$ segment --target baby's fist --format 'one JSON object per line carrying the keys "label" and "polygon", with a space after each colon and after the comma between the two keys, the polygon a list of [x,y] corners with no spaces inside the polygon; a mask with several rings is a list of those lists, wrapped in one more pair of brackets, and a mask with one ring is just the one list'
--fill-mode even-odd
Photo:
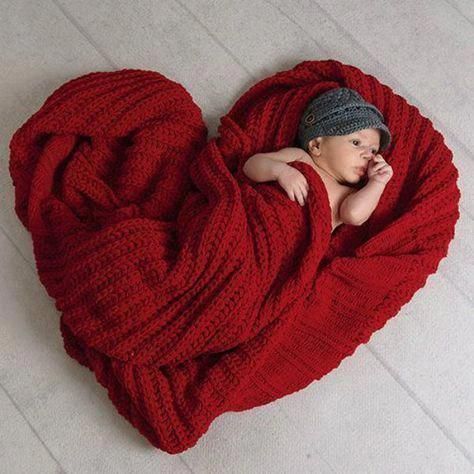
{"label": "baby's fist", "polygon": [[392,167],[388,164],[380,154],[377,154],[369,163],[368,167],[367,176],[370,181],[376,181],[385,184],[391,179],[393,175],[393,171]]}

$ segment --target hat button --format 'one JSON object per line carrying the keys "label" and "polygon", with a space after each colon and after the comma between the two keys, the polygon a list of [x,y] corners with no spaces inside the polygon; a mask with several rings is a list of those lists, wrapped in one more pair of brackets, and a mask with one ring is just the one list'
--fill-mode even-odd
{"label": "hat button", "polygon": [[306,117],[305,122],[305,123],[309,123],[310,124],[314,122],[315,121],[315,117],[314,114],[311,113]]}

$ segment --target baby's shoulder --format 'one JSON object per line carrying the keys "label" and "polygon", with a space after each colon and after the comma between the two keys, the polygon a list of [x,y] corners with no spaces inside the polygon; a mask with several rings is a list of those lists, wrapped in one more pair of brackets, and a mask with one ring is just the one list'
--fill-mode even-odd
{"label": "baby's shoulder", "polygon": [[287,163],[295,161],[300,161],[307,160],[306,153],[302,148],[294,147],[286,147],[279,150],[262,154],[267,156],[278,161],[287,162]]}

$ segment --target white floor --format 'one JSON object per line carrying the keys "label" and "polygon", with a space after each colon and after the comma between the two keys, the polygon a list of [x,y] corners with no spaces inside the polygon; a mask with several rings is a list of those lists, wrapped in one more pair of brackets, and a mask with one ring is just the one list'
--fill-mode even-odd
{"label": "white floor", "polygon": [[[332,1],[328,0],[154,1],[0,0],[0,125],[1,129],[0,214],[0,473],[9,473],[280,473],[474,473],[474,231],[474,119],[474,3],[470,0]],[[174,456],[155,449],[117,412],[92,374],[63,351],[56,308],[37,278],[30,236],[13,212],[13,189],[8,169],[8,141],[15,130],[40,107],[49,94],[67,80],[91,71],[135,68],[156,70],[184,85],[202,109],[212,137],[221,116],[252,83],[280,70],[291,68],[302,60],[328,58],[352,64],[375,76],[420,109],[444,135],[460,174],[461,216],[448,255],[437,272],[396,317],[329,375],[299,392],[264,407],[241,413],[228,413],[217,419],[195,448]]]}

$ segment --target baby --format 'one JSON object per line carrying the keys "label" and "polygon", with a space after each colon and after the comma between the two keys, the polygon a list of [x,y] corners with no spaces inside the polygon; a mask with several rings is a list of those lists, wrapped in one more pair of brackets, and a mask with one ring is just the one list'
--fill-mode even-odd
{"label": "baby", "polygon": [[332,213],[332,231],[341,224],[360,225],[368,219],[376,207],[386,185],[393,175],[393,170],[378,152],[383,150],[389,145],[391,138],[390,131],[383,121],[383,115],[374,105],[367,102],[353,89],[342,87],[327,91],[311,101],[303,113],[298,130],[298,140],[301,147],[288,147],[275,152],[255,154],[246,161],[243,168],[244,173],[251,179],[257,182],[276,180],[286,192],[291,200],[297,200],[303,206],[308,193],[308,184],[304,174],[286,163],[294,161],[303,161],[313,167],[320,176],[326,188]]}

